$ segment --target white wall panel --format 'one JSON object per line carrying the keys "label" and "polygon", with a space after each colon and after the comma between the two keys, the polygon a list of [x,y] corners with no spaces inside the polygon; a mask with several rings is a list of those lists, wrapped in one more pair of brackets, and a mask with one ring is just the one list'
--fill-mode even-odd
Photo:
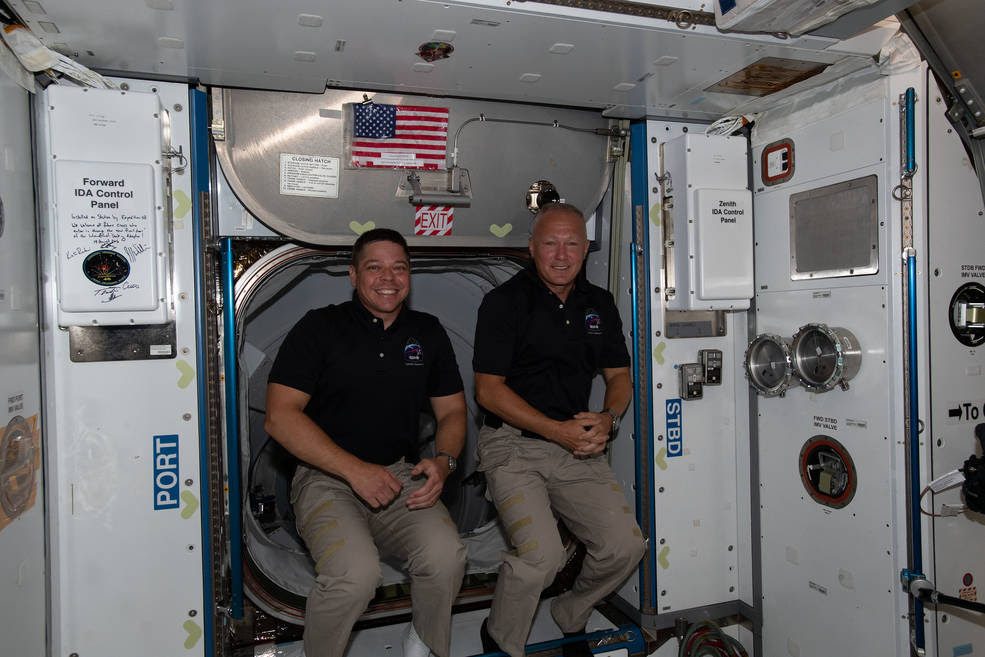
{"label": "white wall panel", "polygon": [[[48,465],[51,481],[52,630],[52,655],[131,655],[136,645],[143,654],[164,656],[204,654],[198,422],[195,351],[194,286],[190,168],[181,173],[173,175],[169,208],[174,251],[173,292],[164,299],[176,323],[177,352],[173,359],[100,362],[70,362],[68,334],[50,322],[45,325],[46,379],[46,407],[50,416]],[[188,97],[185,85],[128,81],[129,94],[156,95],[160,106],[171,113],[171,143],[189,153]],[[178,503],[155,507],[155,436],[175,436],[178,444],[177,488],[170,490]],[[52,213],[44,212],[45,307],[49,317],[55,317],[54,248],[51,238]],[[43,183],[41,195],[49,209],[56,191],[52,186],[48,135],[43,129],[37,146]],[[71,111],[71,99],[63,99],[58,111]],[[42,108],[39,124],[44,125],[49,117]]]}

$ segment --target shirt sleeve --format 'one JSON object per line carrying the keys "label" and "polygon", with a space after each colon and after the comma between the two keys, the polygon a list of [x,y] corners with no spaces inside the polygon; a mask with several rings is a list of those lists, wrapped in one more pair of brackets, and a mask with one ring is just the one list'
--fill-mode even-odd
{"label": "shirt sleeve", "polygon": [[606,322],[605,339],[600,360],[600,368],[616,368],[630,366],[631,360],[626,345],[626,338],[623,333],[621,318],[615,305],[613,297],[609,291],[603,290],[606,312],[610,319]]}
{"label": "shirt sleeve", "polygon": [[501,293],[501,287],[486,294],[478,310],[473,353],[473,368],[475,372],[506,377],[510,373],[516,336],[517,311],[506,294]]}
{"label": "shirt sleeve", "polygon": [[324,321],[320,321],[315,311],[309,311],[291,330],[282,343],[268,376],[268,382],[284,385],[313,396],[318,387],[318,382],[326,361],[326,347],[329,342],[329,332]]}
{"label": "shirt sleeve", "polygon": [[436,354],[431,370],[428,376],[428,397],[441,397],[451,395],[463,391],[463,384],[453,348],[445,330],[436,318],[434,324],[434,347]]}

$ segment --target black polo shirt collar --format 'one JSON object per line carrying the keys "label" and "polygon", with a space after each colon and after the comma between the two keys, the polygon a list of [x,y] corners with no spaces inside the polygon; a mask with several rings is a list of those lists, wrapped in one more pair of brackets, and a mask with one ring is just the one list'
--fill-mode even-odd
{"label": "black polo shirt collar", "polygon": [[352,302],[350,308],[354,316],[371,330],[377,330],[381,332],[394,331],[398,330],[405,321],[408,312],[406,300],[401,304],[400,310],[397,316],[388,328],[384,328],[384,321],[376,316],[366,307],[358,296],[358,292],[354,289],[352,293]]}

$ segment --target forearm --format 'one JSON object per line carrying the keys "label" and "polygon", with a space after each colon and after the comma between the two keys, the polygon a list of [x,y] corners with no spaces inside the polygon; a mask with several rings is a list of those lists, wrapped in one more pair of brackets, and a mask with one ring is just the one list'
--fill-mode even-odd
{"label": "forearm", "polygon": [[464,446],[466,430],[466,411],[462,409],[438,419],[435,440],[435,453],[446,453],[458,459]]}
{"label": "forearm", "polygon": [[265,423],[265,431],[293,455],[299,459],[326,472],[350,481],[350,474],[363,462],[340,447],[303,411],[291,410],[268,411]]}
{"label": "forearm", "polygon": [[603,408],[612,410],[616,414],[621,416],[627,408],[632,396],[632,384],[629,376],[623,377],[614,377],[607,381]]}
{"label": "forearm", "polygon": [[483,407],[511,425],[537,434],[553,440],[556,429],[560,423],[545,415],[530,405],[503,382],[495,379],[487,379],[480,385],[478,379],[490,376],[477,373],[477,399]]}

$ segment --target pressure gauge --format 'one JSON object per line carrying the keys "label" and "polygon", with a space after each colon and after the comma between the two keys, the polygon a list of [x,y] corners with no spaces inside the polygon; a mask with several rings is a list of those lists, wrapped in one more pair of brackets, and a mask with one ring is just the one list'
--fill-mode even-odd
{"label": "pressure gauge", "polygon": [[839,385],[847,391],[849,381],[858,373],[861,363],[861,353],[859,344],[854,335],[846,329],[838,327],[832,327],[819,323],[811,323],[803,326],[793,337],[792,348],[793,371],[800,383],[807,389],[813,392],[825,392]]}
{"label": "pressure gauge", "polygon": [[768,397],[784,395],[790,385],[791,371],[791,358],[790,341],[777,335],[765,333],[756,337],[750,345],[745,354],[745,364],[746,374],[750,384],[761,394]]}

